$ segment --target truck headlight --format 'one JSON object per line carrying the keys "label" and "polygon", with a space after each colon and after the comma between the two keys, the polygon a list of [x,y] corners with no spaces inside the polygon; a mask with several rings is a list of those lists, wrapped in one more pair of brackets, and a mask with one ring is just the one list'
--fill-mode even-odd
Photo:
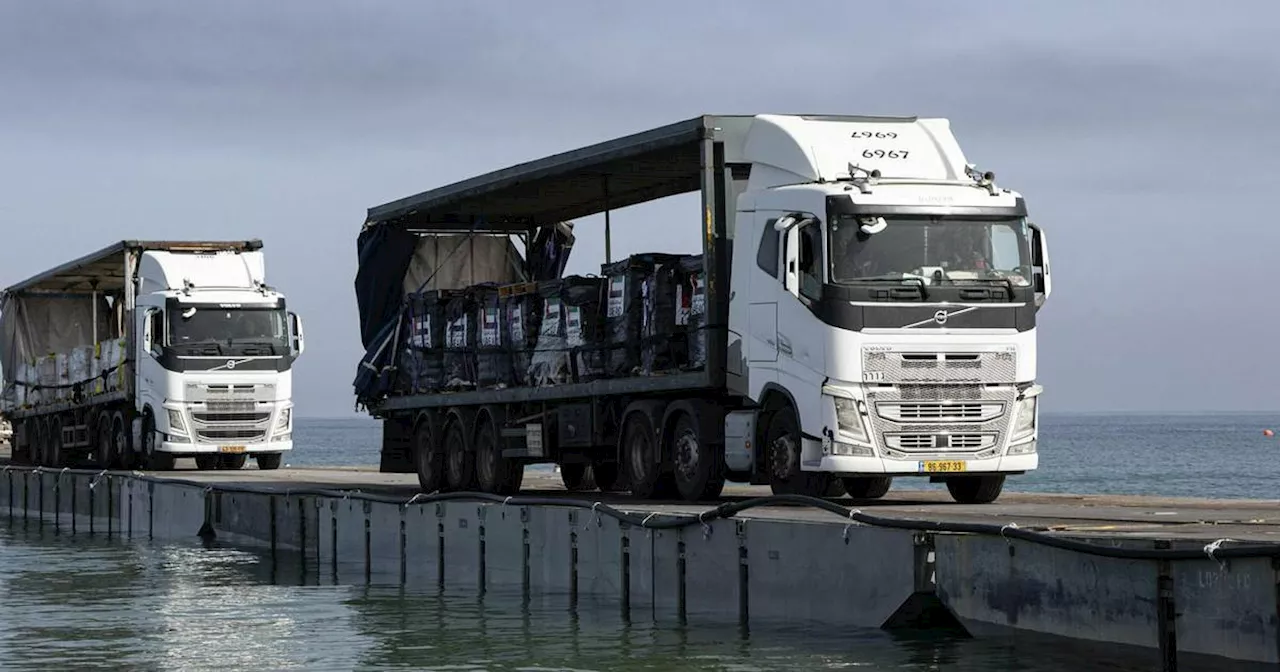
{"label": "truck headlight", "polygon": [[1016,411],[1014,423],[1013,436],[1017,437],[1024,436],[1031,433],[1035,430],[1037,403],[1038,397],[1030,397],[1019,400]]}
{"label": "truck headlight", "polygon": [[276,427],[277,432],[289,430],[291,419],[291,407],[288,407],[281,410],[278,419]]}
{"label": "truck headlight", "polygon": [[835,404],[837,425],[839,432],[849,438],[863,442],[867,442],[867,435],[859,409],[855,400],[849,398],[833,396],[832,398]]}
{"label": "truck headlight", "polygon": [[187,435],[187,431],[181,410],[175,409],[167,409],[169,427],[169,434]]}

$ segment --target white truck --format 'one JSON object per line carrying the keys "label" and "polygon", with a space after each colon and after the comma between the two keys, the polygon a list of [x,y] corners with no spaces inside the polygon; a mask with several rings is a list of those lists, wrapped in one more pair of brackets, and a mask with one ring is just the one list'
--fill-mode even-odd
{"label": "white truck", "polygon": [[[764,114],[749,116],[705,116],[542,159],[371,208],[360,238],[361,264],[357,287],[366,351],[356,382],[357,400],[384,423],[383,470],[417,471],[424,490],[477,487],[499,493],[518,489],[524,463],[557,462],[569,488],[629,489],[643,498],[676,493],[689,501],[717,497],[726,479],[771,486],[775,493],[873,498],[885,495],[895,477],[922,477],[944,482],[957,502],[986,503],[1000,496],[1006,476],[1036,469],[1039,387],[1036,383],[1036,320],[1052,286],[1044,231],[1028,221],[1024,199],[969,163],[944,119]],[[419,326],[437,292],[482,283],[549,282],[544,231],[574,218],[605,212],[607,258],[609,210],[700,189],[700,256],[682,258],[676,310],[700,312],[706,357],[661,371],[632,367],[615,375],[569,376],[549,382],[532,376],[449,390],[422,384],[404,368],[432,370],[404,354],[455,349],[452,309],[447,342],[424,341]],[[453,239],[476,241],[485,237],[523,241],[525,254],[517,263],[478,263],[468,253],[444,254]],[[601,320],[621,313],[628,280],[605,259]],[[574,328],[598,318],[584,303]],[[503,340],[516,362],[525,344]],[[486,312],[476,323],[507,331]],[[663,302],[660,281],[643,300]],[[592,346],[587,329],[577,339]]]}
{"label": "white truck", "polygon": [[261,241],[123,241],[10,286],[0,296],[0,365],[5,383],[0,396],[0,409],[14,426],[12,451],[15,462],[52,467],[69,466],[87,458],[101,468],[173,469],[178,457],[193,457],[199,469],[239,469],[252,455],[261,469],[279,468],[283,453],[292,449],[291,368],[304,347],[300,318],[286,310],[284,295],[267,285]]}

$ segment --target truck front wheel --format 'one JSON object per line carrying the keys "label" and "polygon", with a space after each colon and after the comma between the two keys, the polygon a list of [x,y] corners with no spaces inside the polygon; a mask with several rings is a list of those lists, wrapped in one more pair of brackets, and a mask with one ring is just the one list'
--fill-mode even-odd
{"label": "truck front wheel", "polygon": [[261,453],[254,456],[258,470],[274,470],[279,468],[282,463],[283,453]]}
{"label": "truck front wheel", "polygon": [[892,482],[892,477],[846,477],[842,479],[845,491],[854,499],[876,499],[884,496],[890,489]]}
{"label": "truck front wheel", "polygon": [[142,453],[145,460],[147,469],[157,471],[169,471],[174,469],[176,460],[174,454],[157,451],[156,431],[154,419],[149,411],[144,416],[142,422]]}
{"label": "truck front wheel", "polygon": [[828,473],[802,471],[800,462],[802,438],[795,412],[787,405],[773,414],[766,437],[765,447],[771,491],[775,494],[793,494],[819,498],[827,497],[831,489],[831,477]]}
{"label": "truck front wheel", "polygon": [[995,501],[1001,493],[1006,476],[1002,474],[995,474],[991,475],[950,477],[946,479],[946,485],[952,497],[957,503],[966,504],[987,504]]}

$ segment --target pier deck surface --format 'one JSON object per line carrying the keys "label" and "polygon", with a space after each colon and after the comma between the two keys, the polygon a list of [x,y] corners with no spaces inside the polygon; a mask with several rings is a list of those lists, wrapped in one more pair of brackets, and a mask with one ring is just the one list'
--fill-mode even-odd
{"label": "pier deck surface", "polygon": [[[1208,542],[1220,539],[1262,542],[1280,542],[1280,500],[1221,500],[1122,495],[1040,494],[1005,492],[997,502],[985,505],[963,505],[954,503],[945,491],[894,490],[880,500],[855,500],[845,497],[834,501],[875,516],[1017,526],[1066,534],[1114,539],[1151,538]],[[419,492],[415,475],[379,473],[372,467],[340,467],[336,468],[288,468],[273,470],[147,472],[152,476],[213,484],[244,485],[286,492],[303,488],[350,490],[409,498]],[[622,493],[566,492],[555,474],[527,473],[521,495],[557,497],[603,502],[626,511],[677,514],[696,514],[714,507],[714,503],[693,504],[675,501],[641,501]],[[739,517],[821,522],[833,522],[838,519],[831,513],[798,506],[768,506],[741,512]],[[768,487],[728,484],[721,501],[770,495]]]}

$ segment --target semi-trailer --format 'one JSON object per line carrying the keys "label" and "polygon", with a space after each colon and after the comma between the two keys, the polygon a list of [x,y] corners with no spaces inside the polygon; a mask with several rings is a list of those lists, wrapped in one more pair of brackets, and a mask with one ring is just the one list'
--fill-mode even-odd
{"label": "semi-trailer", "polygon": [[[424,491],[474,489],[497,494],[518,492],[525,464],[555,463],[569,489],[629,490],[641,498],[676,496],[692,501],[716,498],[727,480],[769,485],[775,493],[872,498],[884,496],[897,476],[943,481],[957,502],[994,502],[1008,477],[1038,467],[1037,314],[1052,291],[1045,232],[1029,220],[1025,199],[967,161],[945,118],[759,114],[708,115],[521,164],[370,208],[360,234],[356,287],[364,352],[355,380],[357,403],[383,422],[382,470],[417,473]],[[641,254],[609,259],[609,212],[643,202],[698,191],[701,205],[684,224],[697,228],[702,249],[693,254]],[[605,213],[606,256],[599,275],[562,277],[577,218]],[[652,222],[655,234],[677,222]]]}
{"label": "semi-trailer", "polygon": [[284,294],[266,284],[262,241],[124,241],[38,274],[0,293],[0,368],[5,382],[0,398],[0,410],[13,424],[12,456],[16,463],[54,467],[69,466],[86,459],[103,468],[173,469],[176,458],[193,456],[200,469],[239,469],[253,456],[261,469],[276,469],[292,446],[291,371],[304,346],[301,319],[286,310]]}

